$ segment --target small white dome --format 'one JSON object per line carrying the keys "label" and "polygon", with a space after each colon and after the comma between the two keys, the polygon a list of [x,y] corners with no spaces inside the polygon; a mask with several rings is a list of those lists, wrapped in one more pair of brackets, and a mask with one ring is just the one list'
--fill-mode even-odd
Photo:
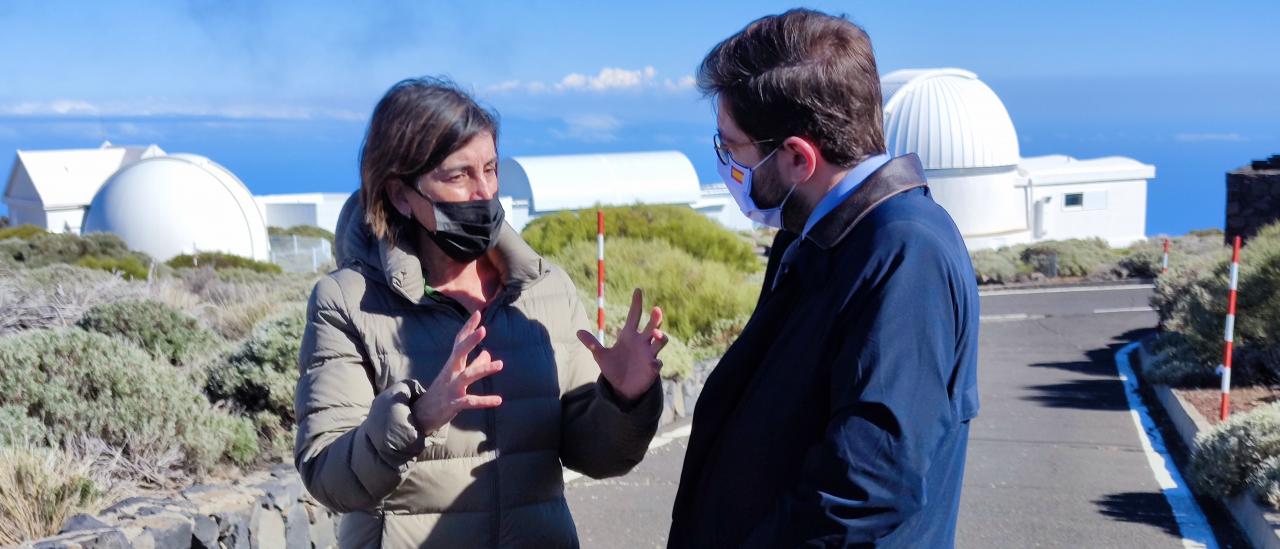
{"label": "small white dome", "polygon": [[218,251],[265,261],[269,258],[269,243],[264,220],[249,191],[239,179],[226,169],[205,157],[189,154],[174,154],[143,159],[118,171],[107,180],[94,197],[86,214],[82,233],[107,232],[117,234],[133,249],[144,252],[162,262],[177,255],[199,251]]}
{"label": "small white dome", "polygon": [[918,153],[925,170],[1016,166],[1020,159],[1017,135],[1007,110],[997,95],[973,73],[960,68],[898,70],[880,79],[884,101],[885,136],[888,152],[894,156],[909,153]]}

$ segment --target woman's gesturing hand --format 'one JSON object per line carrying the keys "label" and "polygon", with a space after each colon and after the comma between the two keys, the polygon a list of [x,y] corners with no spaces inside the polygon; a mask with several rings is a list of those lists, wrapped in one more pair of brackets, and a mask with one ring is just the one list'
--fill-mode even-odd
{"label": "woman's gesturing hand", "polygon": [[657,356],[669,339],[659,328],[662,321],[662,310],[658,307],[653,307],[649,321],[642,331],[637,331],[642,313],[643,300],[641,290],[635,289],[627,319],[612,347],[605,347],[589,332],[582,330],[577,332],[578,338],[592,353],[605,378],[618,394],[629,401],[636,401],[650,388],[657,378],[663,363]]}
{"label": "woman's gesturing hand", "polygon": [[468,393],[468,386],[503,369],[503,363],[499,360],[493,360],[487,351],[481,351],[471,363],[467,365],[467,357],[485,337],[486,329],[480,325],[481,316],[479,311],[473,313],[455,338],[451,354],[443,368],[413,405],[413,416],[419,427],[425,433],[435,432],[449,422],[462,410],[498,407],[502,402],[501,395],[474,395]]}

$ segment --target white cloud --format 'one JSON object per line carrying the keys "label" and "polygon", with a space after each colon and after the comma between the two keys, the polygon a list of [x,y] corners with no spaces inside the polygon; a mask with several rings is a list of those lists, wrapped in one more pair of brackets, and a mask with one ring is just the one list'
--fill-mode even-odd
{"label": "white cloud", "polygon": [[1234,132],[1226,133],[1179,133],[1174,135],[1174,140],[1180,142],[1242,142],[1249,141],[1249,138]]}
{"label": "white cloud", "polygon": [[615,91],[638,90],[663,90],[671,92],[677,92],[691,89],[695,83],[693,77],[688,75],[674,79],[670,78],[658,79],[656,69],[650,65],[639,69],[629,69],[614,67],[601,68],[595,75],[574,72],[568,74],[551,84],[538,80],[530,81],[510,80],[486,87],[487,92],[506,93],[521,91],[536,94],[551,92],[588,92],[601,93]]}
{"label": "white cloud", "polygon": [[687,75],[675,80],[668,78],[664,80],[664,86],[667,90],[674,91],[681,91],[694,88],[696,82],[694,77],[690,75]]}
{"label": "white cloud", "polygon": [[163,100],[149,99],[125,102],[92,103],[82,100],[57,99],[49,101],[29,101],[6,105],[0,103],[0,116],[26,117],[31,116],[89,116],[122,117],[183,116],[251,119],[301,120],[320,119],[359,121],[367,119],[365,115],[351,111],[283,105],[248,105],[244,104],[208,105],[174,103]]}
{"label": "white cloud", "polygon": [[564,119],[565,128],[551,130],[552,135],[560,139],[596,143],[613,141],[617,139],[616,131],[622,127],[622,122],[614,116],[606,114],[586,114],[568,117]]}

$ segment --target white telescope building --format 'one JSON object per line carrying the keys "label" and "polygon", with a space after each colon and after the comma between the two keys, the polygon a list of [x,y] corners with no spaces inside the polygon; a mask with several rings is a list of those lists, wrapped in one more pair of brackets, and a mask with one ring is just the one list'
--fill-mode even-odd
{"label": "white telescope building", "polygon": [[953,68],[900,70],[882,77],[886,147],[893,156],[916,152],[922,161],[934,197],[953,217],[971,250],[1047,240],[1100,237],[1113,246],[1123,246],[1145,238],[1146,182],[1155,176],[1154,167],[1126,157],[1111,157],[1083,160],[1057,155],[1022,158],[1013,122],[999,97],[972,72]]}

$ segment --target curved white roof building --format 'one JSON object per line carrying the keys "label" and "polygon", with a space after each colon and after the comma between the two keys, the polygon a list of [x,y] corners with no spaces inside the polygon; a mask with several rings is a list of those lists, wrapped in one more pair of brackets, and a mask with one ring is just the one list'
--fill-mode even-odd
{"label": "curved white roof building", "polygon": [[503,198],[510,223],[519,230],[529,220],[551,212],[592,208],[597,205],[666,204],[695,204],[701,199],[702,191],[693,165],[685,155],[676,151],[544,156],[519,156],[501,159],[499,170],[499,195]]}
{"label": "curved white roof building", "polygon": [[921,159],[935,199],[949,211],[971,249],[991,248],[1046,239],[1101,237],[1117,247],[1145,238],[1146,181],[1154,176],[1154,167],[1121,156],[1083,161],[1060,155],[1023,159],[1013,120],[998,95],[972,72],[955,68],[897,70],[881,78],[886,148],[894,156],[915,152]]}
{"label": "curved white roof building", "polygon": [[882,79],[882,92],[884,97],[885,137],[888,150],[894,156],[915,152],[920,156],[925,168],[931,170],[1015,166],[1021,159],[1016,131],[1006,108],[994,91],[969,71],[951,68],[902,70],[894,72]]}
{"label": "curved white roof building", "polygon": [[144,159],[122,168],[107,180],[94,196],[86,214],[82,232],[110,232],[118,235],[131,247],[162,261],[181,254],[205,251],[218,251],[265,261],[269,258],[269,245],[265,222],[249,191],[237,177],[220,165],[202,156],[187,154],[175,154]]}

